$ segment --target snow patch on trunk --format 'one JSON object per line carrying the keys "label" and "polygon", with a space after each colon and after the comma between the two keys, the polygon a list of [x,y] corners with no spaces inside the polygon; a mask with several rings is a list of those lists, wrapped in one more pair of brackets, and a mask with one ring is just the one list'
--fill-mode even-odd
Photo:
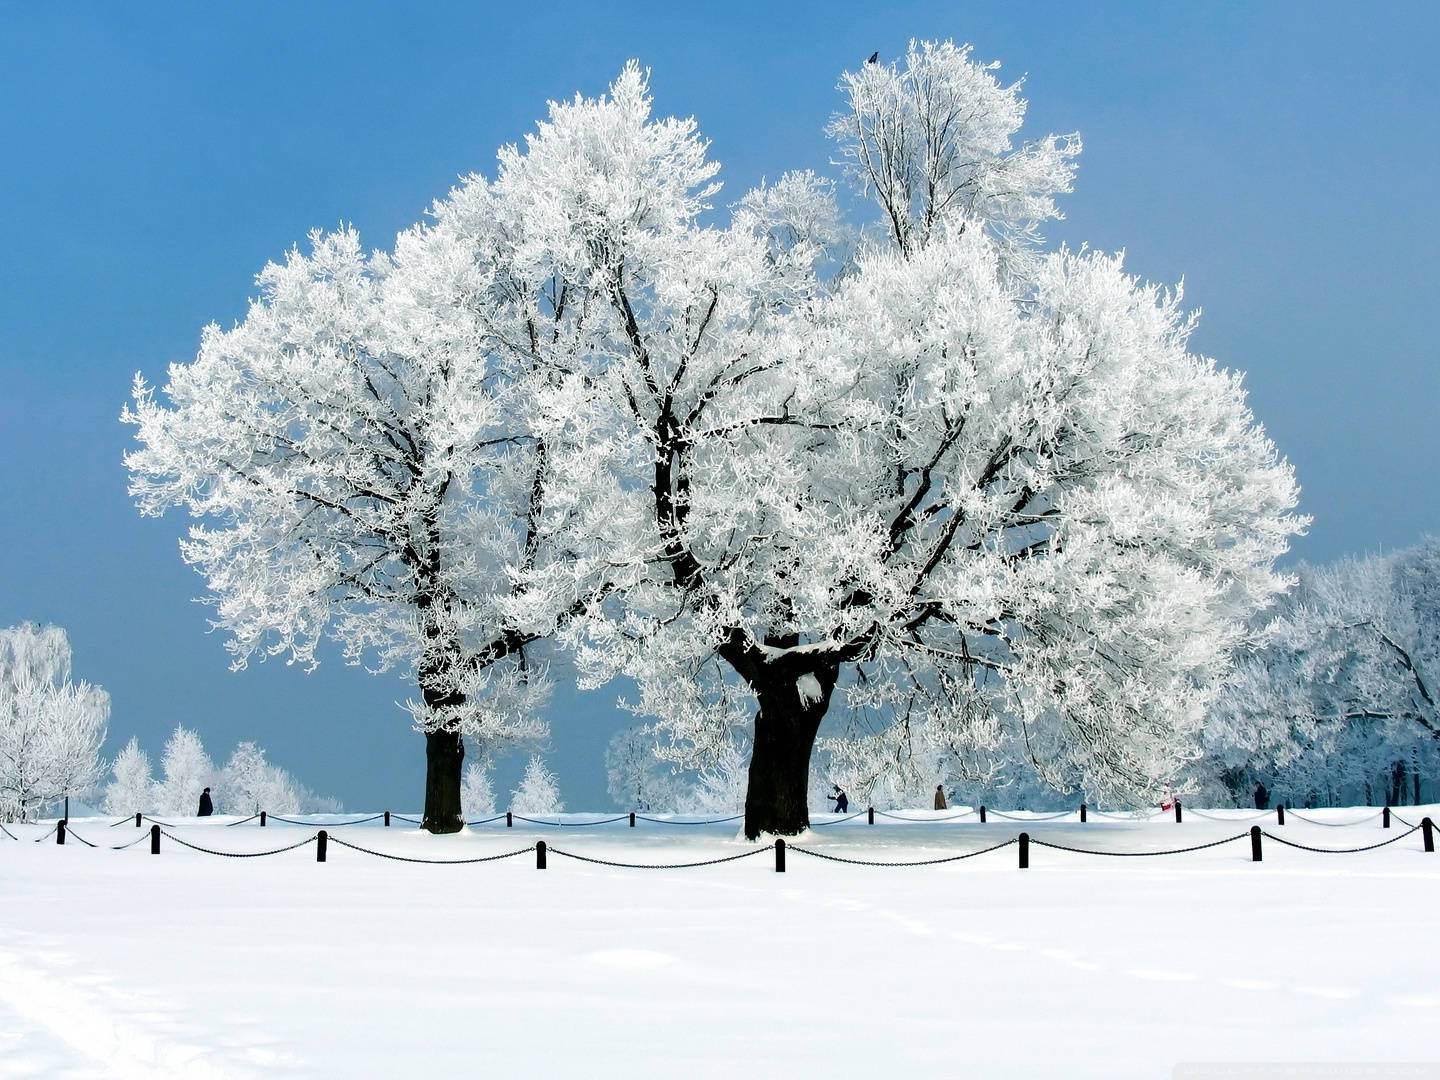
{"label": "snow patch on trunk", "polygon": [[812,674],[806,673],[797,679],[796,686],[801,705],[808,706],[817,703],[822,699],[823,691],[818,679]]}

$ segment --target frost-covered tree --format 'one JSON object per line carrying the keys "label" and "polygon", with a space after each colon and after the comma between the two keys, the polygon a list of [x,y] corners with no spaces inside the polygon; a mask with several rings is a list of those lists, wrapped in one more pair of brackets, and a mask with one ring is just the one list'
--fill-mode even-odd
{"label": "frost-covered tree", "polygon": [[105,770],[98,753],[105,737],[110,707],[109,695],[98,687],[70,681],[72,652],[64,629],[28,623],[0,630],[0,820],[31,820],[42,807],[69,794],[85,796],[100,782]]}
{"label": "frost-covered tree", "polygon": [[156,787],[157,809],[166,814],[193,815],[197,812],[200,795],[205,787],[215,787],[215,769],[203,746],[203,742],[196,732],[177,725],[164,746],[161,757],[161,778]]}
{"label": "frost-covered tree", "polygon": [[133,736],[117,756],[112,766],[113,780],[104,788],[103,809],[110,814],[132,814],[138,812],[152,812],[156,807],[156,792],[149,755],[139,747],[138,740]]}
{"label": "frost-covered tree", "polygon": [[495,811],[495,799],[488,757],[478,762],[473,761],[466,765],[461,788],[462,810],[466,818],[474,818],[492,815]]}
{"label": "frost-covered tree", "polygon": [[539,755],[532,755],[518,786],[511,794],[511,807],[514,812],[526,814],[556,814],[563,811],[564,805],[559,792],[557,776],[548,769]]}
{"label": "frost-covered tree", "polygon": [[631,726],[616,732],[607,746],[605,760],[608,793],[618,808],[625,810],[653,811],[673,809],[676,799],[676,784],[672,771],[662,764],[655,752],[655,737],[645,726]]}
{"label": "frost-covered tree", "polygon": [[1440,542],[1430,538],[1417,547],[1386,555],[1343,559],[1327,566],[1299,566],[1297,586],[1264,625],[1265,646],[1241,659],[1211,711],[1204,734],[1206,753],[1193,772],[1199,788],[1244,802],[1255,778],[1263,779],[1273,796],[1286,802],[1419,802],[1422,782],[1440,767],[1440,715],[1436,695],[1440,680]]}
{"label": "frost-covered tree", "polygon": [[[1020,760],[1052,786],[1082,786],[1095,796],[1136,801],[1171,779],[1192,755],[1204,710],[1253,614],[1285,587],[1271,565],[1298,527],[1294,477],[1249,413],[1239,377],[1186,350],[1193,322],[1176,295],[1127,276],[1118,257],[1028,251],[1056,193],[1068,187],[1075,141],[1048,137],[1011,148],[1024,104],[961,48],[920,45],[898,66],[847,78],[853,115],[831,125],[883,213],[888,235],[859,245],[841,273],[829,273],[845,233],[827,182],[799,174],[741,198],[725,228],[705,224],[717,172],[692,121],[654,120],[645,75],[632,63],[602,98],[558,103],[523,148],[506,149],[493,185],[475,179],[451,196],[452,215],[509,222],[514,305],[489,311],[499,340],[563,376],[547,411],[575,420],[548,447],[576,493],[614,510],[586,545],[607,551],[607,590],[561,630],[591,684],[624,673],[641,687],[634,708],[668,726],[675,752],[699,766],[754,712],[745,833],[793,833],[805,827],[811,754],[823,718],[853,721],[850,765],[880,774],[906,765],[916,733],[958,758]],[[503,331],[525,311],[554,309],[568,312],[549,337]]]}
{"label": "frost-covered tree", "polygon": [[269,762],[265,751],[254,742],[242,741],[235,748],[218,776],[216,806],[223,813],[249,815],[265,810],[271,813],[290,814],[302,809],[301,788],[287,771]]}
{"label": "frost-covered tree", "polygon": [[[402,233],[392,254],[365,255],[353,230],[311,235],[311,253],[296,252],[258,274],[260,293],[243,322],[228,331],[209,326],[194,363],[173,365],[159,395],[137,375],[132,407],[125,409],[141,447],[125,457],[141,513],[156,515],[178,505],[200,520],[180,546],[184,560],[203,574],[236,667],[271,654],[313,668],[322,637],[336,639],[350,662],[408,673],[420,690],[409,711],[426,740],[425,828],[442,833],[459,828],[464,736],[499,742],[543,735],[544,667],[531,648],[584,593],[587,559],[578,552],[552,557],[549,542],[569,513],[588,513],[586,504],[554,501],[544,422],[532,392],[557,376],[534,368],[524,348],[499,347],[478,312],[504,304],[516,285],[493,268],[490,248],[507,244],[494,219],[457,221],[441,207],[435,224]],[[503,330],[550,340],[540,313],[519,325],[507,321]],[[559,324],[566,302],[561,296],[547,318]]]}

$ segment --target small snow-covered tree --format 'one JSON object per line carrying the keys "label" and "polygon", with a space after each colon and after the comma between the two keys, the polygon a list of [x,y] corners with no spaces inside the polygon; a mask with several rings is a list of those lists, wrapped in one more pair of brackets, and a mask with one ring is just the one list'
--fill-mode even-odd
{"label": "small snow-covered tree", "polygon": [[489,758],[467,764],[462,782],[461,793],[462,812],[466,818],[476,818],[492,815],[495,811],[495,798],[490,773]]}
{"label": "small snow-covered tree", "polygon": [[532,755],[518,786],[511,794],[512,811],[525,814],[556,814],[563,811],[564,805],[559,793],[557,776],[548,769],[539,755]]}
{"label": "small snow-covered tree", "polygon": [[152,812],[156,807],[156,792],[149,755],[140,749],[137,738],[133,736],[117,756],[112,766],[113,780],[106,786],[103,798],[103,808],[108,814],[125,814]]}
{"label": "small snow-covered tree", "polygon": [[267,760],[266,752],[254,742],[243,741],[236,746],[218,778],[216,805],[223,813],[249,815],[264,810],[277,814],[295,813],[303,807],[299,787],[290,774]]}
{"label": "small snow-covered tree", "polygon": [[157,786],[157,809],[166,814],[193,815],[197,812],[200,795],[205,787],[215,787],[215,769],[204,748],[202,740],[196,732],[178,725],[167,740],[161,756],[161,778]]}
{"label": "small snow-covered tree", "polygon": [[108,693],[98,687],[70,681],[72,653],[64,629],[28,623],[0,631],[0,820],[30,820],[42,807],[66,795],[87,795],[105,774],[99,751],[105,737],[110,705]]}
{"label": "small snow-covered tree", "polygon": [[673,769],[657,757],[655,736],[645,726],[632,726],[615,733],[607,746],[605,757],[608,793],[617,806],[624,810],[654,811],[675,810],[679,805],[681,788]]}

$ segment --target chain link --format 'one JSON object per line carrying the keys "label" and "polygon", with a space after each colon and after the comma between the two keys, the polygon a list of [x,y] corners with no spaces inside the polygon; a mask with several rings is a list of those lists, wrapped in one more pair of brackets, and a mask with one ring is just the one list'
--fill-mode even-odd
{"label": "chain link", "polygon": [[1330,849],[1313,847],[1297,843],[1277,836],[1262,829],[1262,835],[1284,845],[1311,852],[1322,853],[1357,853],[1376,849],[1399,841],[1411,835],[1421,827],[1416,826],[1387,840],[1374,844],[1361,847],[1346,849]]}
{"label": "chain link", "polygon": [[435,865],[456,865],[488,862],[511,858],[535,850],[534,845],[497,855],[455,860],[436,860],[402,856],[373,850],[333,837],[328,837],[331,843],[372,856],[400,862]]}
{"label": "chain link", "polygon": [[636,814],[637,819],[659,824],[681,826],[688,826],[693,825],[698,826],[727,823],[744,819],[743,814],[717,819],[713,819],[698,821],[675,821]]}
{"label": "chain link", "polygon": [[1078,813],[1078,811],[1068,811],[1059,813],[1029,817],[1017,817],[997,811],[989,810],[987,814],[1006,820],[1023,823],[1052,821],[1069,816],[1073,813]]}
{"label": "chain link", "polygon": [[40,843],[52,836],[57,832],[59,827],[58,822],[56,826],[43,836],[38,838],[33,842]]}
{"label": "chain link", "polygon": [[288,852],[318,841],[318,834],[288,846],[262,852],[230,852],[211,849],[190,843],[162,829],[161,835],[187,848],[204,853],[218,856],[234,858],[248,858],[268,856]]}
{"label": "chain link", "polygon": [[811,828],[824,827],[843,823],[864,815],[865,811],[860,811],[832,821],[824,822],[811,822]]}
{"label": "chain link", "polygon": [[99,846],[87,840],[82,836],[77,833],[71,828],[67,826],[66,833],[68,839],[74,839],[88,847],[93,849]]}
{"label": "chain link", "polygon": [[957,820],[977,814],[976,810],[969,810],[943,818],[925,818],[917,819],[900,816],[880,810],[875,810],[876,815],[888,819],[907,823],[922,824],[945,822]]}
{"label": "chain link", "polygon": [[821,852],[794,845],[787,845],[787,850],[796,852],[818,858],[846,864],[876,867],[911,867],[932,865],[963,860],[992,852],[1018,843],[1018,836],[986,848],[959,855],[926,860],[891,862],[851,859]]}
{"label": "chain link", "polygon": [[1268,810],[1242,817],[1222,817],[1187,808],[1184,812],[1195,817],[1207,820],[1221,822],[1235,822],[1254,821],[1269,817],[1274,818],[1277,812]]}
{"label": "chain link", "polygon": [[277,821],[289,824],[309,827],[329,829],[339,827],[361,824],[380,819],[385,815],[381,813],[351,821],[329,823],[297,820],[272,814],[267,815],[267,821]]}
{"label": "chain link", "polygon": [[257,813],[246,818],[232,822],[227,823],[226,827],[233,827],[244,824],[257,819],[260,815]]}
{"label": "chain link", "polygon": [[1287,816],[1309,824],[1333,828],[1348,827],[1365,824],[1383,817],[1383,810],[1360,820],[1348,822],[1328,822],[1306,817],[1297,812],[1287,809]]}
{"label": "chain link", "polygon": [[1030,843],[1038,846],[1076,853],[1101,856],[1140,857],[1178,854],[1207,849],[1236,841],[1248,837],[1248,832],[1212,842],[1179,849],[1156,851],[1130,852],[1120,851],[1107,851],[1079,848],[1056,844],[1033,838],[1030,839]]}
{"label": "chain link", "polygon": [[578,822],[548,821],[529,818],[515,814],[513,819],[535,825],[555,827],[588,827],[609,824],[623,820],[628,821],[629,814],[613,817],[599,821],[589,822]]}
{"label": "chain link", "polygon": [[2,832],[11,839],[18,842],[18,838],[8,830],[2,822],[0,822],[0,832]]}
{"label": "chain link", "polygon": [[551,847],[547,847],[547,853],[569,858],[583,862],[619,868],[636,869],[675,869],[701,867],[721,864],[747,858],[773,850],[775,845],[771,844],[754,850],[712,860],[684,863],[662,864],[639,864],[611,861],[575,854]]}

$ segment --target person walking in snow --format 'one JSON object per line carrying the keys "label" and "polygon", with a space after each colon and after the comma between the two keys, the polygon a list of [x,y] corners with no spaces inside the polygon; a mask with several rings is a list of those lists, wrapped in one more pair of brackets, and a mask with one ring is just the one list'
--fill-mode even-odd
{"label": "person walking in snow", "polygon": [[209,816],[213,814],[213,804],[210,792],[210,788],[206,787],[201,794],[199,799],[198,816]]}
{"label": "person walking in snow", "polygon": [[1262,781],[1258,780],[1254,783],[1253,793],[1254,801],[1256,809],[1268,809],[1270,799],[1269,794]]}
{"label": "person walking in snow", "polygon": [[848,812],[848,796],[840,787],[837,783],[834,787],[835,794],[829,797],[836,802],[835,812],[843,814]]}
{"label": "person walking in snow", "polygon": [[948,806],[945,794],[943,788],[943,784],[937,784],[934,799],[934,810],[945,810]]}

